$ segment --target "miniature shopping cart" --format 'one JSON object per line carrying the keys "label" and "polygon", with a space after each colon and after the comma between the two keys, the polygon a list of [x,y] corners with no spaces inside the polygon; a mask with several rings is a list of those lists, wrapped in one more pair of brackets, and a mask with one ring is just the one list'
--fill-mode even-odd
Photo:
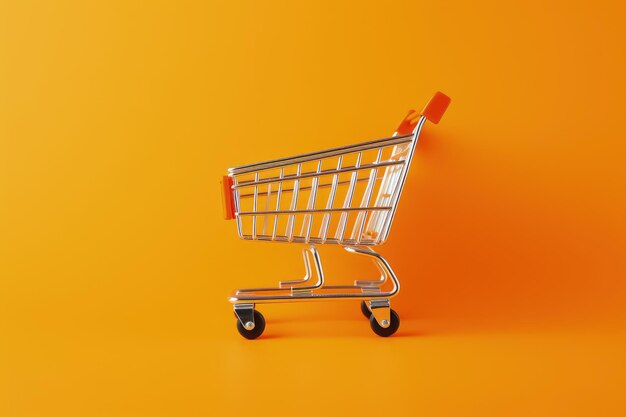
{"label": "miniature shopping cart", "polygon": [[[303,251],[306,274],[303,279],[280,282],[277,288],[237,289],[230,298],[237,320],[237,328],[243,337],[253,339],[261,335],[266,327],[264,318],[255,308],[256,304],[284,302],[333,300],[360,300],[362,313],[369,319],[372,330],[377,334],[384,337],[394,334],[400,326],[399,315],[390,308],[390,299],[400,291],[399,281],[387,261],[370,247],[383,244],[388,236],[414,153],[420,132],[426,120],[437,124],[450,103],[450,98],[437,91],[421,113],[410,111],[392,137],[286,158],[231,168],[223,180],[225,219],[235,219],[239,237],[248,240],[299,243],[307,244]],[[369,257],[377,266],[381,276],[375,280],[356,280],[353,285],[327,285],[320,258],[315,244],[338,244],[349,252]]]}

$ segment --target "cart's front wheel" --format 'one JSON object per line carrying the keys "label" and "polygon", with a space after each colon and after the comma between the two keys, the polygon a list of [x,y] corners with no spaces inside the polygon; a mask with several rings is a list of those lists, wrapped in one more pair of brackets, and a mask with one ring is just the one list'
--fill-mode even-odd
{"label": "cart's front wheel", "polygon": [[254,309],[254,327],[251,329],[246,329],[239,319],[237,322],[237,328],[240,334],[244,337],[248,339],[255,339],[259,337],[263,332],[265,328],[265,320],[262,314]]}
{"label": "cart's front wheel", "polygon": [[370,317],[372,314],[367,305],[367,301],[361,301],[361,306],[360,304],[362,314],[363,314],[365,318],[370,319]]}
{"label": "cart's front wheel", "polygon": [[398,329],[400,324],[400,320],[398,314],[392,309],[390,309],[390,321],[389,326],[385,328],[379,325],[376,319],[373,314],[370,317],[370,325],[373,331],[378,335],[382,337],[387,337],[393,335]]}

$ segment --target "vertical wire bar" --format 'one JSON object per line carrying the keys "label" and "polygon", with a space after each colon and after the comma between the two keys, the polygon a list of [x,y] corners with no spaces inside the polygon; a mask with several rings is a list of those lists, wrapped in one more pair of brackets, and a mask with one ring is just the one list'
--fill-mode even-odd
{"label": "vertical wire bar", "polygon": [[425,122],[426,118],[422,115],[419,119],[417,124],[413,131],[413,138],[408,150],[408,153],[404,160],[404,163],[398,177],[398,184],[394,187],[395,189],[391,197],[391,209],[385,215],[385,220],[382,227],[382,231],[380,240],[384,241],[387,239],[397,208],[398,201],[402,192],[414,154],[421,130]]}
{"label": "vertical wire bar", "polygon": [[[358,152],[357,159],[355,165],[356,170],[352,172],[348,191],[342,208],[349,208],[352,201],[353,196],[359,171],[358,168],[360,167],[362,155],[362,152]],[[341,216],[336,235],[336,238],[341,241],[343,241],[345,230],[349,212],[343,210]]]}
{"label": "vertical wire bar", "polygon": [[[395,165],[387,168],[389,171],[385,173],[385,178],[383,180],[385,184],[381,185],[381,189],[384,185],[384,190],[381,199],[381,205],[386,206],[390,206],[392,197],[395,191],[402,169],[402,165]],[[389,214],[390,210],[386,210],[380,213],[375,227],[378,234],[377,239],[377,243],[381,240],[386,221]]]}
{"label": "vertical wire bar", "polygon": [[[390,185],[392,182],[393,173],[397,170],[397,166],[391,166],[385,168],[378,194],[378,195],[374,204],[377,207],[388,206],[388,201],[391,195]],[[381,227],[385,217],[385,212],[377,211],[372,213],[370,222],[373,224],[373,229],[376,234],[376,240],[378,243],[381,233]],[[395,146],[388,160],[393,160]]]}
{"label": "vertical wire bar", "polygon": [[[389,180],[386,189],[386,196],[384,199],[384,206],[391,206],[393,197],[395,190],[398,185],[401,174],[403,167],[402,165],[397,165],[390,168]],[[379,236],[378,241],[380,241],[382,237],[384,228],[387,221],[387,217],[389,216],[390,210],[386,210],[380,214],[380,218],[379,223],[377,226],[379,232]]]}
{"label": "vertical wire bar", "polygon": [[[388,189],[388,196],[385,205],[388,206],[393,206],[396,194],[399,192],[402,175],[406,168],[407,161],[405,159],[404,164],[394,166],[391,174]],[[381,231],[379,240],[383,239],[384,231],[390,227],[389,221],[393,219],[390,216],[393,211],[393,207],[392,209],[384,211],[381,216],[380,224]]]}
{"label": "vertical wire bar", "polygon": [[[241,215],[240,217],[238,214],[240,210],[240,192],[238,188],[234,188],[235,194],[235,205],[236,217],[238,234],[240,238],[243,238],[242,223]],[[238,180],[236,176],[233,176],[233,183],[235,187],[238,183]]]}
{"label": "vertical wire bar", "polygon": [[[370,201],[376,179],[378,168],[371,168],[370,175],[366,189],[361,202],[361,207],[367,207]],[[359,213],[353,232],[353,235],[357,228],[357,224],[359,224],[358,228],[358,232],[356,235],[357,244],[361,242],[362,236],[363,231],[367,217],[367,212],[364,211]],[[378,151],[376,159],[374,164],[380,163],[382,152],[382,146]],[[355,235],[351,238],[354,239]]]}
{"label": "vertical wire bar", "polygon": [[[284,168],[280,169],[279,177],[281,180],[278,184],[277,196],[276,207],[276,211],[279,211],[282,191],[283,182],[282,179],[284,176]],[[274,222],[272,236],[272,240],[275,240],[276,236],[278,221],[278,215],[274,215]]]}
{"label": "vertical wire bar", "polygon": [[[380,187],[379,196],[375,202],[375,206],[379,207],[388,205],[388,200],[391,194],[389,187],[391,178],[393,175],[393,171],[395,167],[386,167]],[[376,234],[376,238],[377,242],[381,234],[381,227],[385,217],[385,212],[377,211],[374,213],[376,216],[373,221],[373,229]]]}
{"label": "vertical wire bar", "polygon": [[[291,203],[290,210],[293,211],[297,209],[297,205],[299,192],[299,187],[301,171],[302,164],[298,164],[297,167],[296,178],[294,182],[292,197]],[[295,214],[290,214],[289,217],[287,226],[286,231],[286,235],[290,243],[293,239],[293,232],[295,220]]]}
{"label": "vertical wire bar", "polygon": [[[266,201],[265,207],[265,211],[268,212],[269,210],[269,205],[271,197],[272,182],[268,184],[268,185]],[[263,219],[262,235],[267,237],[266,233],[266,231],[268,220],[268,215],[266,214]]]}
{"label": "vertical wire bar", "polygon": [[[253,212],[257,212],[258,187],[259,186],[255,184],[257,183],[259,179],[259,173],[257,172],[256,171],[254,179],[255,183],[254,189],[253,206]],[[256,213],[254,216],[253,214],[252,225],[252,238],[255,239],[257,238],[256,223],[257,225],[257,218]]]}
{"label": "vertical wire bar", "polygon": [[[319,175],[313,177],[311,191],[308,202],[307,207],[308,210],[313,210],[315,207],[317,193],[319,181]],[[303,230],[306,223],[306,229],[305,242],[308,243],[310,238],[310,234],[313,221],[313,214],[308,212],[305,216],[305,221],[303,224]],[[320,174],[321,170],[322,160],[320,159],[317,165],[316,174]],[[301,235],[303,234],[301,231]]]}
{"label": "vertical wire bar", "polygon": [[[377,172],[377,169],[371,169],[370,174],[366,188],[361,200],[360,207],[367,207],[370,199]],[[351,234],[351,239],[355,240],[358,237],[356,233],[360,226],[358,226],[364,223],[364,219],[367,215],[367,213],[363,211],[359,211]],[[378,164],[380,161],[382,152],[382,148],[379,148],[376,159],[373,164]]]}
{"label": "vertical wire bar", "polygon": [[[378,206],[390,206],[392,198],[400,176],[405,164],[401,165],[396,165],[388,167],[385,170],[376,204]],[[390,210],[386,210],[384,211],[377,211],[375,214],[377,215],[374,229],[377,233],[376,242],[380,242],[383,236],[383,229]],[[393,147],[389,160],[398,160],[402,154],[409,151],[410,145],[402,144],[404,145],[397,145]]]}
{"label": "vertical wire bar", "polygon": [[[329,195],[328,201],[326,207],[327,210],[332,209],[334,201],[336,194],[339,176],[338,174],[334,174],[333,176],[331,188]],[[328,229],[331,213],[328,212],[324,214],[321,230],[320,228],[320,238],[322,239],[322,243],[326,242]],[[341,169],[343,158],[343,156],[339,156],[337,166],[337,170]]]}

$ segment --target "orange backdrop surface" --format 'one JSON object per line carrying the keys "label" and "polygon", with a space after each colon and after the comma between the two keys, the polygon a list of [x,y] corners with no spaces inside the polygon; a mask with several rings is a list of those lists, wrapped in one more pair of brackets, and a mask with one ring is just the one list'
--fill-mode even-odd
{"label": "orange backdrop surface", "polygon": [[[313,415],[501,415],[625,415],[626,283],[626,168],[624,7],[617,1],[336,2],[52,1],[0,2],[0,416]],[[437,89],[450,95],[453,102],[439,125],[425,126],[389,241],[381,248],[403,284],[393,306],[403,319],[399,332],[389,340],[374,336],[355,302],[261,306],[268,323],[264,337],[251,342],[239,337],[227,295],[235,287],[273,285],[277,280],[301,276],[300,246],[239,241],[234,223],[223,221],[219,181],[227,167],[374,139],[391,133],[409,108],[420,108]],[[370,265],[336,248],[320,248],[329,281],[344,282],[373,275]]]}

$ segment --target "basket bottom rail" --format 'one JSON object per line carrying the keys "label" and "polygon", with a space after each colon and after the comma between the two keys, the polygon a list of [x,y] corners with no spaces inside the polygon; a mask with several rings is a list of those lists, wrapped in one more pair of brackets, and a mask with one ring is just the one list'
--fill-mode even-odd
{"label": "basket bottom rail", "polygon": [[258,304],[296,302],[313,301],[328,301],[341,299],[350,300],[359,300],[364,301],[381,298],[388,299],[395,294],[388,292],[332,292],[337,290],[360,289],[360,287],[354,286],[331,286],[323,289],[331,291],[309,291],[271,294],[254,292],[242,294],[234,294],[228,300],[235,305],[239,304],[250,303]]}
{"label": "basket bottom rail", "polygon": [[[236,290],[228,300],[234,304],[295,302],[304,301],[312,301],[335,300],[339,299],[356,300],[388,299],[396,295],[399,291],[400,287],[398,279],[386,260],[379,254],[368,247],[345,246],[344,249],[350,252],[368,257],[373,260],[381,274],[379,279],[373,280],[356,280],[354,285],[325,285],[325,277],[319,253],[314,245],[303,250],[303,257],[306,274],[303,279],[297,280],[281,281],[278,287],[268,287],[241,289]],[[392,281],[392,288],[388,291],[381,291],[382,286],[388,281]],[[314,276],[317,276],[317,281],[312,284]],[[311,266],[311,259],[313,262],[315,275]]]}

